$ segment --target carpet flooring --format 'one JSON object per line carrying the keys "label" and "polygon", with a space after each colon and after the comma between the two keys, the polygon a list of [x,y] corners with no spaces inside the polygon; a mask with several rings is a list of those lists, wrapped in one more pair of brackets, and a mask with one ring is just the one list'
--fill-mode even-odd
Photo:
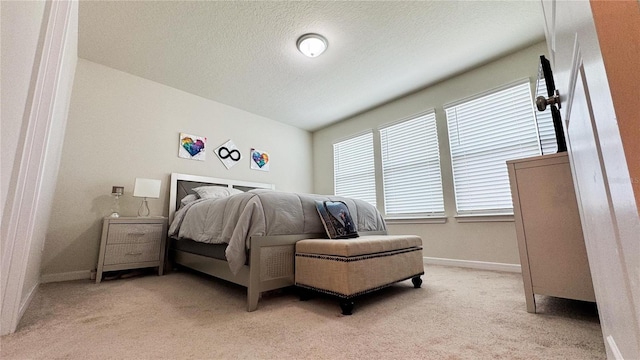
{"label": "carpet flooring", "polygon": [[409,280],[357,299],[353,316],[342,316],[336,299],[320,295],[308,301],[300,301],[293,288],[266,293],[260,301],[258,311],[246,313],[246,289],[211,277],[186,271],[174,272],[161,277],[149,275],[105,281],[98,285],[86,280],[41,285],[15,333],[0,338],[0,356],[3,360],[16,359],[529,359],[606,359],[596,304],[537,295],[538,314],[527,313],[520,274],[426,265],[422,288],[415,290]]}

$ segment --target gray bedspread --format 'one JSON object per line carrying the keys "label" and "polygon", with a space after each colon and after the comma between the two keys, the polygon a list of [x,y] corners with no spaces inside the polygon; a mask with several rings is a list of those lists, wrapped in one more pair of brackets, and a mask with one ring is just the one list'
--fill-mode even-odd
{"label": "gray bedspread", "polygon": [[246,250],[250,244],[249,239],[253,236],[326,233],[316,209],[315,200],[338,200],[346,202],[358,231],[381,231],[386,230],[385,222],[376,208],[364,201],[336,196],[292,193],[267,190],[253,190],[253,191],[235,195],[220,199],[201,199],[188,204],[177,211],[169,230],[169,235],[178,239],[186,238],[201,242],[217,244],[227,242],[226,257],[232,272],[236,275],[246,262]]}

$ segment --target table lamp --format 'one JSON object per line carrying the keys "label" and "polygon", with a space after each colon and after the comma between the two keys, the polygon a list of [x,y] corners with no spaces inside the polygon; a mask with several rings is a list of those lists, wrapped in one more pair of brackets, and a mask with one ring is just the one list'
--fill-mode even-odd
{"label": "table lamp", "polygon": [[135,181],[133,197],[142,197],[143,200],[138,211],[138,217],[148,217],[150,213],[147,200],[149,198],[159,198],[161,184],[161,180],[150,179],[140,178],[136,178]]}

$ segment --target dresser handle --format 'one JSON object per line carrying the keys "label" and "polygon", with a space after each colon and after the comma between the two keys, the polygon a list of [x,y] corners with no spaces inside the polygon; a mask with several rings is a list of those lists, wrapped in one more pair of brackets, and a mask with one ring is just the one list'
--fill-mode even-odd
{"label": "dresser handle", "polygon": [[129,252],[124,255],[141,255],[144,253],[140,252]]}
{"label": "dresser handle", "polygon": [[147,234],[144,232],[131,232],[129,233],[128,234],[128,235],[137,236],[143,236]]}

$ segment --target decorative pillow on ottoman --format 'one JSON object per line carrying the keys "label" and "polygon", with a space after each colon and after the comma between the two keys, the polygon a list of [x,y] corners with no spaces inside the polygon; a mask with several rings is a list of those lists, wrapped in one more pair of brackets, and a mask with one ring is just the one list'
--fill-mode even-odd
{"label": "decorative pillow on ottoman", "polygon": [[330,239],[351,238],[359,237],[347,206],[343,201],[316,201],[316,207],[328,235]]}

